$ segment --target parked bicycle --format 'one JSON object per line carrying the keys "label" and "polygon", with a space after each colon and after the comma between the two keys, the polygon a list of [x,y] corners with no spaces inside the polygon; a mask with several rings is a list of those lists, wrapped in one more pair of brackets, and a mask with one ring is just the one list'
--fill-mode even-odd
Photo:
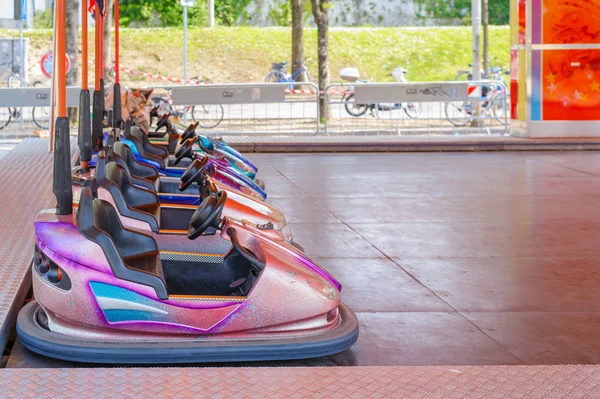
{"label": "parked bicycle", "polygon": [[[265,83],[277,83],[308,82],[312,82],[308,69],[305,64],[310,58],[306,58],[299,68],[292,74],[287,74],[287,62],[284,61],[279,63],[272,63],[271,71],[266,75],[264,79]],[[299,63],[294,63],[294,67]]]}
{"label": "parked bicycle", "polygon": [[498,83],[491,82],[482,86],[482,101],[468,101],[447,102],[444,109],[447,120],[455,126],[464,126],[472,122],[475,118],[476,105],[481,103],[481,113],[478,117],[483,119],[490,118],[494,118],[503,125],[507,124],[508,101],[504,86]]}
{"label": "parked bicycle", "polygon": [[[355,117],[360,117],[370,110],[370,115],[376,117],[378,111],[390,111],[402,109],[409,118],[416,118],[421,114],[422,110],[421,104],[414,102],[392,103],[364,104],[360,104],[355,102],[354,86],[349,86],[342,98],[347,113]],[[355,68],[344,68],[340,73],[340,77],[347,81],[359,83],[368,83],[368,81],[359,79],[359,71]],[[391,73],[399,83],[407,83],[406,75],[408,71],[402,67],[398,67]]]}
{"label": "parked bicycle", "polygon": [[209,129],[217,127],[223,119],[224,115],[224,107],[220,104],[209,104],[205,105],[183,106],[177,107],[172,105],[170,99],[166,99],[160,96],[152,96],[151,100],[153,107],[159,107],[160,113],[168,113],[181,119],[183,119],[186,114],[191,115],[193,121],[198,123],[198,126],[205,129]]}
{"label": "parked bicycle", "polygon": [[[7,71],[3,74],[2,79],[6,79],[8,89],[9,88],[23,88],[28,86],[23,74],[15,72],[11,63],[0,64],[0,68],[4,67],[8,67]],[[4,129],[13,119],[16,120],[21,118],[21,107],[0,107],[0,130]],[[49,107],[33,107],[31,111],[33,121],[40,129],[48,129]],[[33,84],[34,87],[39,87],[43,85],[41,81],[35,81]]]}
{"label": "parked bicycle", "polygon": [[[486,71],[483,69],[481,69],[481,79],[491,80],[495,80],[504,81],[504,76],[509,75],[510,71],[507,69],[506,70],[501,66],[492,66]],[[472,64],[468,64],[471,69],[467,69],[459,70],[454,79],[458,81],[463,80],[473,80],[472,69]],[[496,56],[493,61],[497,60]]]}

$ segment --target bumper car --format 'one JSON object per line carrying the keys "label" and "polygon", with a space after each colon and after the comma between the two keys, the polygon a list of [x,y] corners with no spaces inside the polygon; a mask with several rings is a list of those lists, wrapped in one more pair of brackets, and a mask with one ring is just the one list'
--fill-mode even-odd
{"label": "bumper car", "polygon": [[[166,231],[184,234],[192,214],[201,202],[211,196],[216,197],[221,196],[219,188],[204,171],[206,159],[194,161],[183,176],[183,180],[178,178],[160,177],[154,167],[136,162],[129,147],[117,141],[111,148],[97,154],[95,172],[82,173],[81,167],[75,167],[72,175],[74,204],[78,204],[80,192],[94,177],[100,186],[99,192],[101,197],[113,203],[118,199],[117,207],[122,215],[135,214],[137,220],[143,215],[148,224],[141,227],[157,232]],[[293,242],[292,232],[283,214],[278,210],[261,201],[256,200],[234,189],[228,189],[223,192],[225,200],[223,212],[226,217],[240,221],[244,224],[255,227],[255,232],[281,239],[303,250],[299,244]],[[140,227],[140,222],[131,221],[124,224],[131,227]],[[141,216],[138,211],[143,212]]]}
{"label": "bumper car", "polygon": [[[190,138],[195,138],[196,144],[193,149],[195,153],[209,155],[215,158],[225,165],[245,175],[256,182],[260,187],[264,189],[264,182],[256,178],[258,168],[254,165],[237,151],[224,142],[219,140],[196,134],[195,129],[199,123],[191,124],[185,128],[180,124],[176,118],[172,118],[167,114],[158,119],[155,132],[147,133],[150,143],[166,148],[170,154],[175,154],[177,150],[178,145],[183,143]],[[176,124],[183,129],[183,133],[179,133]],[[159,131],[162,127],[166,127],[165,133]]]}
{"label": "bumper car", "polygon": [[132,364],[211,362],[298,359],[330,355],[347,349],[357,341],[358,324],[355,314],[340,301],[340,284],[324,270],[285,244],[248,233],[239,222],[220,218],[219,209],[206,206],[193,218],[187,236],[195,240],[208,225],[217,225],[223,238],[231,243],[231,250],[216,262],[209,259],[173,258],[162,253],[153,237],[142,232],[124,227],[116,210],[109,202],[94,197],[89,187],[82,189],[76,224],[72,214],[62,215],[54,210],[42,211],[35,219],[36,244],[32,272],[33,288],[36,299],[23,307],[17,319],[17,334],[24,347],[45,356],[76,362]]}
{"label": "bumper car", "polygon": [[[138,161],[155,167],[161,175],[172,177],[181,177],[185,171],[185,167],[189,165],[195,159],[200,159],[204,157],[193,153],[194,140],[190,139],[183,143],[179,148],[174,156],[170,156],[165,148],[158,146],[152,145],[143,131],[136,126],[132,126],[129,130],[128,126],[123,132],[123,137],[122,142],[130,147],[135,157]],[[223,185],[233,188],[260,200],[265,200],[267,196],[266,192],[253,181],[246,176],[229,167],[228,163],[209,158],[209,166],[207,170],[214,171],[214,177],[216,181]]]}

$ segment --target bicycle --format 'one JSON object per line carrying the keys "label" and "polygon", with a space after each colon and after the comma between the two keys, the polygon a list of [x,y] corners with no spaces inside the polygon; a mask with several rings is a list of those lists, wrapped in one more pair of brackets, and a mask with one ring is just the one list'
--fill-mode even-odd
{"label": "bicycle", "polygon": [[173,106],[170,101],[160,96],[155,96],[151,97],[152,107],[159,107],[160,113],[168,113],[183,120],[185,114],[191,114],[193,121],[198,123],[198,126],[205,129],[209,129],[217,127],[223,119],[224,115],[224,107],[220,104],[212,104],[176,107]]}
{"label": "bicycle", "polygon": [[[482,86],[482,97],[485,101],[481,102],[482,118],[490,114],[503,125],[508,124],[506,119],[508,108],[508,95],[501,84],[490,83],[489,85]],[[444,110],[447,120],[455,126],[465,126],[474,120],[475,116],[475,106],[476,102],[467,100],[467,101],[450,102],[446,103]]]}
{"label": "bicycle", "polygon": [[[20,108],[22,107],[4,107],[0,109],[0,130],[4,129],[13,119],[18,119],[21,117]],[[47,129],[47,124],[49,116],[49,107],[32,107],[32,119],[37,126],[42,129]],[[28,85],[24,77],[21,73],[15,73],[13,68],[11,66],[8,70],[7,87],[12,88],[23,88],[28,86]],[[43,83],[40,81],[35,81],[33,84],[34,87],[39,87]],[[1,66],[6,66],[11,64],[9,63],[5,63],[0,65]]]}
{"label": "bicycle", "polygon": [[[421,104],[416,102],[390,103],[366,104],[357,104],[354,99],[354,86],[349,86],[349,90],[344,93],[342,100],[345,103],[344,106],[348,114],[355,117],[359,117],[370,111],[371,116],[376,116],[377,111],[389,111],[403,109],[406,115],[410,118],[416,118],[421,114],[422,110]],[[405,76],[408,72],[405,68],[399,67],[391,73],[399,83],[407,83],[408,81]],[[361,83],[368,83],[367,80],[354,79],[358,76],[358,70],[351,77],[347,76],[342,73],[340,75],[344,80]]]}
{"label": "bicycle", "polygon": [[[501,66],[492,66],[486,71],[483,69],[481,69],[481,79],[490,80],[495,80],[504,81],[504,76],[509,75],[510,71],[505,69]],[[456,81],[467,80],[473,80],[472,71],[471,69],[462,69],[464,70],[459,70],[454,80]],[[472,68],[472,63],[467,65]],[[493,61],[497,60],[496,56]]]}
{"label": "bicycle", "polygon": [[[292,83],[296,82],[300,83],[305,82],[312,82],[308,69],[304,63],[310,59],[306,58],[301,64],[299,68],[292,74],[287,74],[287,62],[284,61],[279,63],[272,63],[272,67],[270,72],[265,76],[264,81],[266,83]],[[294,67],[299,63],[294,63]],[[302,76],[303,80],[299,80]]]}
{"label": "bicycle", "polygon": [[[32,111],[32,118],[34,122],[39,128],[44,129],[48,129],[49,127],[50,111],[50,107],[33,107],[31,113]],[[33,83],[33,87],[43,87],[43,83],[40,81],[36,81]]]}

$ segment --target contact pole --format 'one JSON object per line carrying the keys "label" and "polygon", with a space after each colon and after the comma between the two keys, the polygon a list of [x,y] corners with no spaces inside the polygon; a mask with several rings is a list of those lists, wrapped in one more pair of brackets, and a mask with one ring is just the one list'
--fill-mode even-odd
{"label": "contact pole", "polygon": [[[184,85],[187,85],[187,39],[188,17],[188,9],[187,5],[183,5],[183,13],[184,35],[184,60],[183,67]],[[187,109],[184,112],[184,124],[187,124]]]}
{"label": "contact pole", "polygon": [[72,199],[70,150],[69,121],[67,117],[66,96],[66,13],[65,0],[56,0],[57,13],[57,25],[55,25],[57,46],[57,50],[54,56],[56,63],[57,82],[56,93],[58,105],[55,129],[56,135],[55,141],[53,193],[54,193],[57,201],[56,215],[65,215],[72,214]]}
{"label": "contact pole", "polygon": [[101,40],[103,33],[103,27],[100,9],[96,3],[94,10],[95,28],[95,86],[93,96],[93,102],[92,106],[93,111],[92,130],[92,145],[94,149],[99,149],[102,147],[103,135],[103,111],[102,78],[102,44]]}
{"label": "contact pole", "polygon": [[119,0],[114,0],[114,12],[115,34],[115,78],[113,104],[113,119],[112,126],[115,128],[119,128],[123,125],[121,124],[122,118],[121,100],[120,77],[120,72],[119,49],[120,45],[119,36]]}
{"label": "contact pole", "polygon": [[88,48],[88,21],[87,8],[83,1],[81,5],[82,43],[82,49],[81,66],[82,70],[80,99],[79,100],[79,115],[78,138],[78,144],[80,151],[80,163],[82,172],[85,173],[89,170],[89,162],[92,156],[90,106],[90,96],[88,78],[88,63],[89,59]]}

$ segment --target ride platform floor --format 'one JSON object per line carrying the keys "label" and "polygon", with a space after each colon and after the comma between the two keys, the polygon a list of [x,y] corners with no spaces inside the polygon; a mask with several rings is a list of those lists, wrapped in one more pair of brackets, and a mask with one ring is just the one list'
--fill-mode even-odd
{"label": "ride platform floor", "polygon": [[[357,312],[361,328],[358,343],[348,351],[326,358],[264,364],[237,363],[224,366],[362,366],[351,368],[250,369],[246,368],[184,369],[43,370],[0,370],[0,378],[43,385],[41,381],[68,381],[65,394],[104,387],[129,392],[130,387],[161,386],[158,396],[181,395],[183,386],[209,384],[226,398],[251,387],[266,397],[293,397],[311,386],[323,397],[367,397],[367,391],[386,397],[600,397],[600,367],[566,365],[600,363],[600,170],[600,152],[496,152],[484,153],[279,154],[252,154],[251,159],[258,165],[271,202],[286,214],[296,238],[309,254],[343,283],[342,299]],[[50,361],[31,354],[16,344],[7,367],[91,367],[87,365]],[[270,384],[280,391],[265,391]],[[546,367],[532,365],[563,365]]]}

